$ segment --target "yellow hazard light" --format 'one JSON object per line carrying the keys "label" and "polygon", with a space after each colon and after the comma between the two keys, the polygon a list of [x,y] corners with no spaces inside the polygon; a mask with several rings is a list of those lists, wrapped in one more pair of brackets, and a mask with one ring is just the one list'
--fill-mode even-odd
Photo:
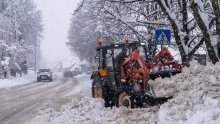
{"label": "yellow hazard light", "polygon": [[128,36],[124,36],[126,37],[124,38],[126,43],[128,43],[129,39],[128,40]]}
{"label": "yellow hazard light", "polygon": [[100,45],[101,47],[103,40],[102,42],[102,38],[99,38],[98,41],[98,45]]}
{"label": "yellow hazard light", "polygon": [[100,69],[99,72],[101,76],[105,76],[109,75],[109,71],[104,69]]}

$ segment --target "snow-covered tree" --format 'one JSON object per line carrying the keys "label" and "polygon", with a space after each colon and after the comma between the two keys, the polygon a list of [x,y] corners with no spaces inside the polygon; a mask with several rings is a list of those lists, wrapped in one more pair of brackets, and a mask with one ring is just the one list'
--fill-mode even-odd
{"label": "snow-covered tree", "polygon": [[73,16],[71,22],[71,26],[69,30],[69,37],[68,35],[69,40],[68,45],[73,52],[76,53],[81,60],[85,60],[93,64],[94,60],[94,57],[96,53],[96,49],[95,49],[97,45],[96,41],[100,35],[100,30],[99,17],[94,10],[95,10],[94,5],[91,1],[85,1],[85,3],[83,5],[83,9],[81,9],[76,13]]}
{"label": "snow-covered tree", "polygon": [[[214,27],[212,27],[215,19],[218,14],[216,16],[212,6],[213,8],[211,1],[209,0],[197,1],[199,0],[194,1],[194,0],[190,3],[190,7],[192,10],[192,12],[198,25],[200,29],[202,34],[203,34],[203,38],[207,49],[208,54],[211,60],[214,64],[219,61],[219,59],[215,50],[214,49],[215,44],[218,44],[212,42],[211,37],[213,36],[213,32],[216,32],[216,28]],[[213,4],[217,4],[219,10],[218,1],[217,3],[213,3]],[[214,23],[219,23],[217,22],[216,22]],[[215,11],[217,11],[216,9]]]}
{"label": "snow-covered tree", "polygon": [[[154,40],[151,36],[156,28],[160,28],[171,29],[173,34],[175,43],[171,44],[175,47],[179,49],[183,65],[189,65],[189,61],[191,57],[195,52],[199,48],[203,42],[202,37],[194,33],[197,32],[197,27],[193,18],[190,13],[188,9],[187,2],[184,0],[172,0],[168,1],[158,0],[146,0],[142,1],[138,0],[127,0],[122,1],[118,0],[106,0],[103,5],[103,9],[106,16],[111,16],[114,18],[114,22],[120,22],[124,24],[126,28],[132,31],[132,34],[136,34],[137,39],[143,41],[150,41],[146,39]],[[119,10],[124,12],[124,14],[121,14],[114,10]],[[118,9],[111,9],[116,7],[119,6]],[[118,3],[120,5],[114,5]],[[124,10],[119,8],[125,8]]]}
{"label": "snow-covered tree", "polygon": [[[0,46],[1,56],[0,61],[3,63],[9,63],[2,65],[1,64],[1,69],[5,68],[6,65],[7,65],[7,70],[5,71],[11,71],[9,70],[13,69],[14,65],[20,65],[24,61],[28,61],[26,62],[34,61],[28,56],[33,56],[33,53],[36,52],[34,48],[39,46],[39,40],[41,36],[42,29],[41,18],[41,14],[39,10],[37,10],[37,9],[33,1],[34,0],[0,0],[0,19],[1,17],[0,24]],[[6,60],[8,61],[10,62],[6,62]],[[32,55],[29,54],[32,53]],[[16,68],[19,69],[19,67]]]}
{"label": "snow-covered tree", "polygon": [[215,34],[215,35],[219,35],[220,25],[219,18],[219,1],[217,0],[209,1],[211,0],[194,0],[192,1],[184,0],[124,0],[83,0],[82,4],[81,9],[87,9],[83,4],[89,1],[95,6],[91,12],[97,12],[98,18],[101,25],[100,30],[102,37],[106,37],[115,41],[120,41],[126,34],[132,40],[138,41],[147,42],[154,40],[153,35],[155,29],[160,28],[171,29],[173,38],[171,48],[178,48],[183,64],[189,67],[189,62],[192,58],[193,54],[201,47],[205,47],[210,59],[214,64],[219,61],[214,48],[216,43],[213,44],[211,37]]}

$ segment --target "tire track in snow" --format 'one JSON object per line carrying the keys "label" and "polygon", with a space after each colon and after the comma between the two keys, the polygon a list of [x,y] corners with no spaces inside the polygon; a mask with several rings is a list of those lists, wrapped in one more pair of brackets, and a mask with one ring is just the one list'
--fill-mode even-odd
{"label": "tire track in snow", "polygon": [[[72,80],[68,79],[64,79],[59,81],[54,83],[54,84],[47,87],[48,86],[43,85],[43,84],[36,88],[35,87],[31,88],[32,86],[29,87],[29,89],[24,90],[26,91],[20,92],[21,93],[9,91],[9,94],[13,95],[13,93],[17,95],[16,96],[15,99],[7,101],[9,103],[5,104],[4,105],[4,101],[0,99],[1,102],[0,107],[1,108],[0,113],[0,122],[2,123],[13,124],[13,122],[19,123],[23,123],[25,118],[28,119],[30,119],[31,118],[26,118],[30,113],[32,113],[37,110],[37,107],[39,107],[44,103],[52,99],[56,99],[61,96],[62,96],[71,91],[74,87],[74,82],[78,82],[74,79]],[[23,87],[19,87],[17,91],[18,91]],[[31,108],[33,109],[28,109]]]}

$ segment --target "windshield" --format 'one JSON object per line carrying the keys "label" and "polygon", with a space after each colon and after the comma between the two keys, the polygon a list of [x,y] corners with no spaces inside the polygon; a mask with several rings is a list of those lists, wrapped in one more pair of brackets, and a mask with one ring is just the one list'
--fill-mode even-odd
{"label": "windshield", "polygon": [[107,50],[106,59],[106,63],[107,69],[108,67],[111,71],[113,66],[112,57],[112,50],[110,49]]}
{"label": "windshield", "polygon": [[49,69],[39,69],[39,72],[51,72],[51,70]]}
{"label": "windshield", "polygon": [[[137,46],[137,49],[140,55],[143,59],[145,62],[146,60],[146,53],[144,52],[146,52],[143,46]],[[119,52],[120,54],[122,50],[120,49],[114,49],[114,57],[116,58],[119,54]],[[132,47],[129,47],[127,50],[127,51],[126,55],[129,56],[129,53],[133,52],[132,51]]]}
{"label": "windshield", "polygon": [[146,61],[146,55],[145,50],[143,46],[138,46],[138,50],[140,55],[143,59],[144,60]]}
{"label": "windshield", "polygon": [[[122,57],[122,48],[120,47],[112,49],[107,49],[106,53],[105,62],[106,67],[110,70],[114,69],[113,68],[114,65],[116,68],[120,67],[116,64],[119,63],[120,61],[120,63],[124,61],[129,55],[129,53],[133,52],[132,51],[133,45],[132,47],[128,47],[126,48],[127,50],[126,54],[123,59],[122,61],[121,59]],[[146,60],[146,55],[145,51],[146,52],[143,46],[139,46],[137,45],[136,49],[137,49],[140,55],[143,59],[145,62]],[[119,55],[120,53],[121,55]],[[114,64],[113,62],[114,60]]]}
{"label": "windshield", "polygon": [[[114,49],[114,58],[116,58],[119,54],[120,53],[122,52],[122,49]],[[127,56],[128,54],[128,50],[126,54]]]}

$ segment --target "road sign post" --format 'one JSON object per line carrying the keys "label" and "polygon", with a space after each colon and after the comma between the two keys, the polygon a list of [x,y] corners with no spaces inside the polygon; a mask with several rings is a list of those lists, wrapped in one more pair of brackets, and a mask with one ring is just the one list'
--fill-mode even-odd
{"label": "road sign post", "polygon": [[161,50],[163,46],[164,45],[170,45],[171,39],[171,30],[169,29],[156,29],[155,32],[155,44],[157,45],[161,45]]}

